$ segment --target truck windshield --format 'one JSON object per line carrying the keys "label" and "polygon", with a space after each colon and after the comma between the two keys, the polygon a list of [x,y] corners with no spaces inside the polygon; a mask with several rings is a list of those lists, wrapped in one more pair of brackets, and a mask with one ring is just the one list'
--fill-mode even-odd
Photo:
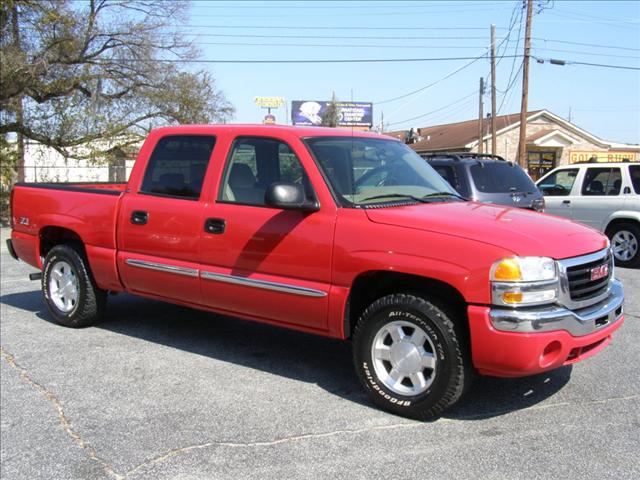
{"label": "truck windshield", "polygon": [[398,141],[372,138],[354,137],[315,137],[304,140],[314,156],[342,206],[353,207],[364,207],[382,204],[429,202],[440,201],[457,201],[460,197],[439,174],[411,149]]}

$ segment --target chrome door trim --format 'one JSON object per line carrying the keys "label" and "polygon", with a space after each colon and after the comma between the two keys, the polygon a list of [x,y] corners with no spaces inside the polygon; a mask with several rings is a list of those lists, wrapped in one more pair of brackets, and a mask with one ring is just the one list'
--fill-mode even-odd
{"label": "chrome door trim", "polygon": [[299,295],[319,298],[326,297],[327,293],[322,291],[293,285],[247,278],[204,271],[201,271],[200,274],[203,279],[251,287],[288,293]]}
{"label": "chrome door trim", "polygon": [[192,277],[198,277],[198,270],[196,269],[152,262],[134,259],[125,259],[125,263],[131,266],[169,273],[187,276]]}

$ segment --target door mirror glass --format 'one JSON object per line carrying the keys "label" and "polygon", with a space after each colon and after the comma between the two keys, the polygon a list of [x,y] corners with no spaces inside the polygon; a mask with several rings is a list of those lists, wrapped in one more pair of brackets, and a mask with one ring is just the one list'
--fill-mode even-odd
{"label": "door mirror glass", "polygon": [[315,211],[319,210],[319,204],[315,201],[309,201],[306,197],[304,188],[302,185],[289,182],[275,182],[267,187],[265,194],[265,203],[269,206],[286,210]]}

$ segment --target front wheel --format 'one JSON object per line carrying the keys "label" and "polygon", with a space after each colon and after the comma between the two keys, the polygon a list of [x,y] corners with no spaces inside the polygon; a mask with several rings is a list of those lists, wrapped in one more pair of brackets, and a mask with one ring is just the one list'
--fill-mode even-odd
{"label": "front wheel", "polygon": [[57,245],[50,250],[45,259],[42,280],[42,289],[47,308],[57,323],[69,327],[84,327],[95,324],[101,317],[106,305],[107,293],[97,287],[91,275],[86,258],[80,251],[68,245]]}
{"label": "front wheel", "polygon": [[356,327],[353,338],[355,367],[361,382],[376,404],[384,409],[406,417],[423,420],[438,415],[459,400],[471,379],[471,370],[463,350],[460,337],[451,318],[440,308],[424,298],[406,294],[396,294],[384,297],[373,303],[362,315]]}
{"label": "front wheel", "polygon": [[607,231],[608,236],[610,239],[612,251],[614,256],[616,265],[622,267],[631,268],[640,266],[640,227],[632,223],[619,223]]}

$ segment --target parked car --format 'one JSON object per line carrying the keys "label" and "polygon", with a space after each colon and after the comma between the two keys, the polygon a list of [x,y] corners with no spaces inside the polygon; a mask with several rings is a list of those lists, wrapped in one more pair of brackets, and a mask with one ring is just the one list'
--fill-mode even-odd
{"label": "parked car", "polygon": [[624,320],[622,283],[615,279],[607,239],[600,233],[571,221],[514,208],[464,201],[433,169],[403,142],[380,135],[334,129],[275,126],[220,125],[167,127],[152,131],[142,147],[127,184],[17,184],[11,194],[13,230],[7,245],[12,255],[40,269],[42,296],[52,318],[66,327],[82,327],[94,324],[105,310],[108,292],[125,292],[330,337],[352,340],[354,364],[361,383],[376,404],[397,414],[420,419],[436,416],[458,401],[475,373],[512,378],[531,375],[581,361],[604,349]]}
{"label": "parked car", "polygon": [[583,163],[564,166],[556,168],[540,179],[537,184],[545,196],[547,213],[565,217],[585,224],[604,233],[610,238],[612,250],[617,265],[624,267],[640,267],[640,162],[625,162],[623,163]]}
{"label": "parked car", "polygon": [[529,176],[521,167],[497,155],[481,154],[470,152],[420,154],[461,196],[477,201],[540,211],[544,211],[545,203],[543,195]]}

